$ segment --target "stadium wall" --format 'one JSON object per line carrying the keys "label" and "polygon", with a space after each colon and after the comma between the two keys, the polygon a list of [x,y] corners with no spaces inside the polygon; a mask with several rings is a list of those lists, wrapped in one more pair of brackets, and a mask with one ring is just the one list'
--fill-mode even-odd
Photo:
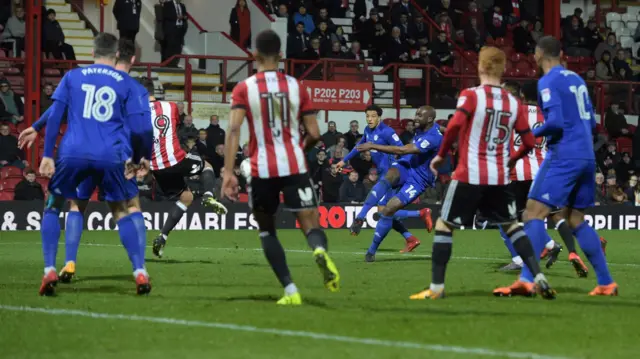
{"label": "stadium wall", "polygon": [[[218,215],[205,210],[198,204],[194,203],[188,210],[174,230],[222,230],[257,229],[257,224],[246,204],[228,204],[229,211],[227,215]],[[0,224],[0,232],[22,230],[39,230],[42,216],[42,202],[0,201],[0,212],[2,220]],[[640,216],[636,207],[623,205],[595,207],[587,211],[586,221],[597,230],[603,229],[640,230]],[[324,205],[319,207],[320,213],[320,223],[322,227],[330,229],[345,229],[350,226],[361,207],[349,205]],[[84,228],[88,230],[113,230],[117,228],[106,205],[98,202],[90,202],[84,217],[85,223]],[[151,202],[142,204],[142,208],[147,230],[160,230],[162,225],[168,216],[169,210],[175,206],[175,202]],[[293,229],[298,228],[293,213],[280,210],[277,215],[277,229]],[[411,229],[424,229],[424,223],[419,219],[406,219],[405,225]],[[367,215],[364,228],[374,228],[377,222],[372,218],[376,210],[372,208]],[[60,214],[61,229],[65,227],[66,210]],[[434,211],[434,215],[439,216],[440,206],[429,206]]]}

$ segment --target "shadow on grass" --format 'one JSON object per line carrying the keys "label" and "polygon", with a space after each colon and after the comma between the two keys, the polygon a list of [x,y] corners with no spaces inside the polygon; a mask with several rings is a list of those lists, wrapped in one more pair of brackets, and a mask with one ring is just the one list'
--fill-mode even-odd
{"label": "shadow on grass", "polygon": [[[265,302],[274,303],[280,298],[276,296],[272,295],[249,295],[245,296],[224,297],[216,298],[210,298],[215,300],[231,302],[242,301]],[[303,305],[308,305],[320,308],[328,308],[327,304],[318,300],[309,297],[305,297],[303,300]]]}
{"label": "shadow on grass", "polygon": [[[90,276],[86,276],[78,277],[73,280],[71,284],[75,283],[73,282],[80,283],[90,281],[109,281],[107,280],[122,281],[133,282],[133,277],[129,273],[128,275],[122,274],[118,274],[116,275],[108,275]],[[64,287],[66,284],[60,284]]]}
{"label": "shadow on grass", "polygon": [[165,259],[158,259],[153,258],[149,259],[146,259],[146,262],[154,263],[167,264],[220,264],[220,262],[215,262],[208,260],[187,260]]}

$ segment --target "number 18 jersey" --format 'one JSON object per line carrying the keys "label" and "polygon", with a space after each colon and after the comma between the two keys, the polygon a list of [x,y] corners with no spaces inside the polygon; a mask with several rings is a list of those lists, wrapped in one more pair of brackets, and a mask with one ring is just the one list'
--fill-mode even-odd
{"label": "number 18 jersey", "polygon": [[275,178],[307,173],[307,168],[299,126],[301,118],[306,115],[315,112],[311,107],[309,96],[305,88],[294,78],[276,71],[260,72],[237,84],[232,93],[232,109],[245,109],[250,133],[249,146],[251,169],[251,176],[261,178]]}
{"label": "number 18 jersey", "polygon": [[85,67],[72,70],[63,77],[52,98],[67,105],[67,118],[68,126],[61,143],[58,154],[58,158],[75,158],[115,163],[124,163],[130,155],[130,147],[126,125],[126,116],[128,107],[132,107],[131,112],[139,111],[141,107],[138,98],[131,94],[131,84],[126,75],[110,66],[95,64]]}
{"label": "number 18 jersey", "polygon": [[514,130],[519,133],[529,132],[529,125],[527,120],[526,107],[519,102],[515,97],[500,87],[485,85],[464,90],[460,93],[456,111],[461,112],[466,117],[462,123],[458,138],[459,161],[452,178],[461,182],[478,185],[507,185],[509,181],[509,173],[508,164],[511,149],[510,139]]}

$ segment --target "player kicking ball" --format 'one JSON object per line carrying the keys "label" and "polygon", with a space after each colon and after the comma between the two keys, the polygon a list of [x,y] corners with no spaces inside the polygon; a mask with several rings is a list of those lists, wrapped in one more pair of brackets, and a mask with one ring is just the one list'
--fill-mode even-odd
{"label": "player kicking ball", "polygon": [[[249,123],[250,136],[249,143],[251,174],[249,185],[249,204],[259,228],[259,235],[266,258],[284,289],[284,296],[276,303],[280,305],[302,305],[302,298],[292,278],[287,264],[284,250],[276,234],[275,215],[280,203],[280,196],[282,192],[286,209],[295,213],[308,244],[313,251],[313,257],[322,274],[325,287],[332,292],[338,292],[340,278],[337,268],[328,254],[327,236],[319,224],[318,202],[308,170],[304,151],[313,148],[320,138],[316,115],[316,111],[312,109],[308,93],[295,78],[283,74],[278,70],[281,42],[279,36],[271,29],[257,34],[254,57],[258,65],[258,73],[235,85],[232,96],[230,123],[226,138],[225,161],[222,189],[224,195],[234,201],[238,199],[238,183],[234,173],[235,152],[238,147],[241,126],[246,116]],[[306,130],[306,136],[302,139],[299,129],[301,122]]]}
{"label": "player kicking ball", "polygon": [[[383,207],[380,211],[380,217],[376,226],[372,245],[376,249],[393,227],[396,214],[417,198],[429,187],[434,187],[438,175],[431,173],[429,166],[430,162],[437,153],[443,137],[439,127],[435,123],[436,112],[431,106],[423,106],[418,109],[415,116],[415,120],[418,124],[417,132],[411,144],[400,146],[390,146],[368,142],[357,145],[356,149],[361,152],[370,151],[399,156],[398,160],[393,163],[391,168],[398,174],[394,182],[399,189],[393,194],[387,194],[381,201]],[[372,253],[370,248],[365,257],[367,262],[375,261],[375,252]]]}
{"label": "player kicking ball", "polygon": [[[379,181],[373,187],[365,200],[363,207],[357,215],[350,229],[351,235],[357,236],[361,230],[366,216],[371,208],[377,206],[380,211],[384,205],[384,197],[388,201],[394,194],[393,187],[398,187],[399,173],[392,165],[396,160],[394,155],[378,151],[374,149],[370,151],[372,160],[378,171]],[[367,125],[362,138],[344,159],[337,164],[338,171],[351,159],[360,153],[356,146],[369,143],[386,146],[402,147],[403,145],[395,131],[381,121],[382,109],[376,105],[371,105],[365,110]],[[407,230],[400,220],[411,217],[421,217],[430,233],[432,227],[431,210],[426,208],[419,211],[412,211],[402,210],[395,213],[392,228],[402,235],[406,240],[405,248],[399,252],[405,253],[412,251],[420,245],[420,241]],[[366,262],[375,262],[375,254],[383,238],[375,237],[365,257]]]}
{"label": "player kicking ball", "polygon": [[[436,221],[432,255],[432,273],[431,284],[427,289],[410,296],[411,300],[439,299],[445,296],[445,272],[452,253],[453,233],[455,227],[472,225],[477,212],[492,224],[503,226],[516,251],[533,274],[538,292],[546,299],[555,299],[555,294],[541,270],[531,242],[517,220],[517,211],[514,197],[508,187],[509,179],[509,169],[530,150],[534,147],[535,141],[528,126],[526,108],[512,95],[500,86],[506,63],[506,54],[496,47],[483,47],[479,53],[478,70],[481,86],[465,89],[460,93],[456,111],[448,126],[438,154],[431,162],[431,170],[435,175],[455,141],[458,141],[459,161],[447,190],[440,217]],[[514,130],[521,136],[522,145],[518,151],[510,155],[509,142]]]}
{"label": "player kicking ball", "polygon": [[[548,153],[532,185],[523,218],[526,232],[530,236],[534,249],[539,255],[548,236],[544,220],[553,208],[566,208],[565,217],[583,251],[595,270],[598,286],[588,294],[592,296],[618,296],[618,286],[612,279],[601,245],[600,238],[595,231],[584,219],[584,211],[595,204],[595,179],[596,167],[592,139],[596,123],[586,84],[579,75],[561,66],[562,46],[560,41],[550,36],[545,36],[538,41],[535,52],[536,63],[542,68],[544,75],[538,82],[538,90],[542,108],[545,114],[545,123],[533,129],[534,137],[546,137],[548,144]],[[525,295],[532,290],[532,273],[524,267],[519,279],[509,287],[497,289],[502,294]]]}

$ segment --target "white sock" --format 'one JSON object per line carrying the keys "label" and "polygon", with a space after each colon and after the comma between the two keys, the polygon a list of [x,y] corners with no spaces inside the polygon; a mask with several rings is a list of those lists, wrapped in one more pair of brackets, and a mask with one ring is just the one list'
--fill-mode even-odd
{"label": "white sock", "polygon": [[161,234],[161,235],[165,241],[168,239],[168,236],[164,234]]}
{"label": "white sock", "polygon": [[56,268],[54,267],[45,267],[44,270],[44,274],[45,276],[51,271],[55,272],[56,270]]}
{"label": "white sock", "polygon": [[141,268],[143,269],[138,269],[134,271],[133,275],[134,279],[140,274],[144,274],[147,278],[149,276],[148,273],[145,268]]}
{"label": "white sock", "polygon": [[521,266],[523,265],[523,261],[521,257],[520,256],[516,256],[512,258],[513,263],[514,263]]}
{"label": "white sock", "polygon": [[299,292],[295,284],[294,283],[290,283],[284,288],[286,296],[287,295],[292,295]]}
{"label": "white sock", "polygon": [[213,197],[213,193],[209,191],[208,191],[203,194],[206,195]]}
{"label": "white sock", "polygon": [[429,289],[433,292],[439,292],[443,290],[444,290],[444,284],[435,284],[431,283]]}
{"label": "white sock", "polygon": [[544,274],[543,273],[539,273],[539,274],[535,276],[534,281],[536,283],[537,283],[542,280],[546,281],[546,278]]}
{"label": "white sock", "polygon": [[555,242],[552,240],[548,241],[545,245],[545,248],[549,250],[553,249],[555,246]]}
{"label": "white sock", "polygon": [[314,251],[317,250],[319,250],[326,251],[324,247],[320,246],[319,246],[315,248]]}

